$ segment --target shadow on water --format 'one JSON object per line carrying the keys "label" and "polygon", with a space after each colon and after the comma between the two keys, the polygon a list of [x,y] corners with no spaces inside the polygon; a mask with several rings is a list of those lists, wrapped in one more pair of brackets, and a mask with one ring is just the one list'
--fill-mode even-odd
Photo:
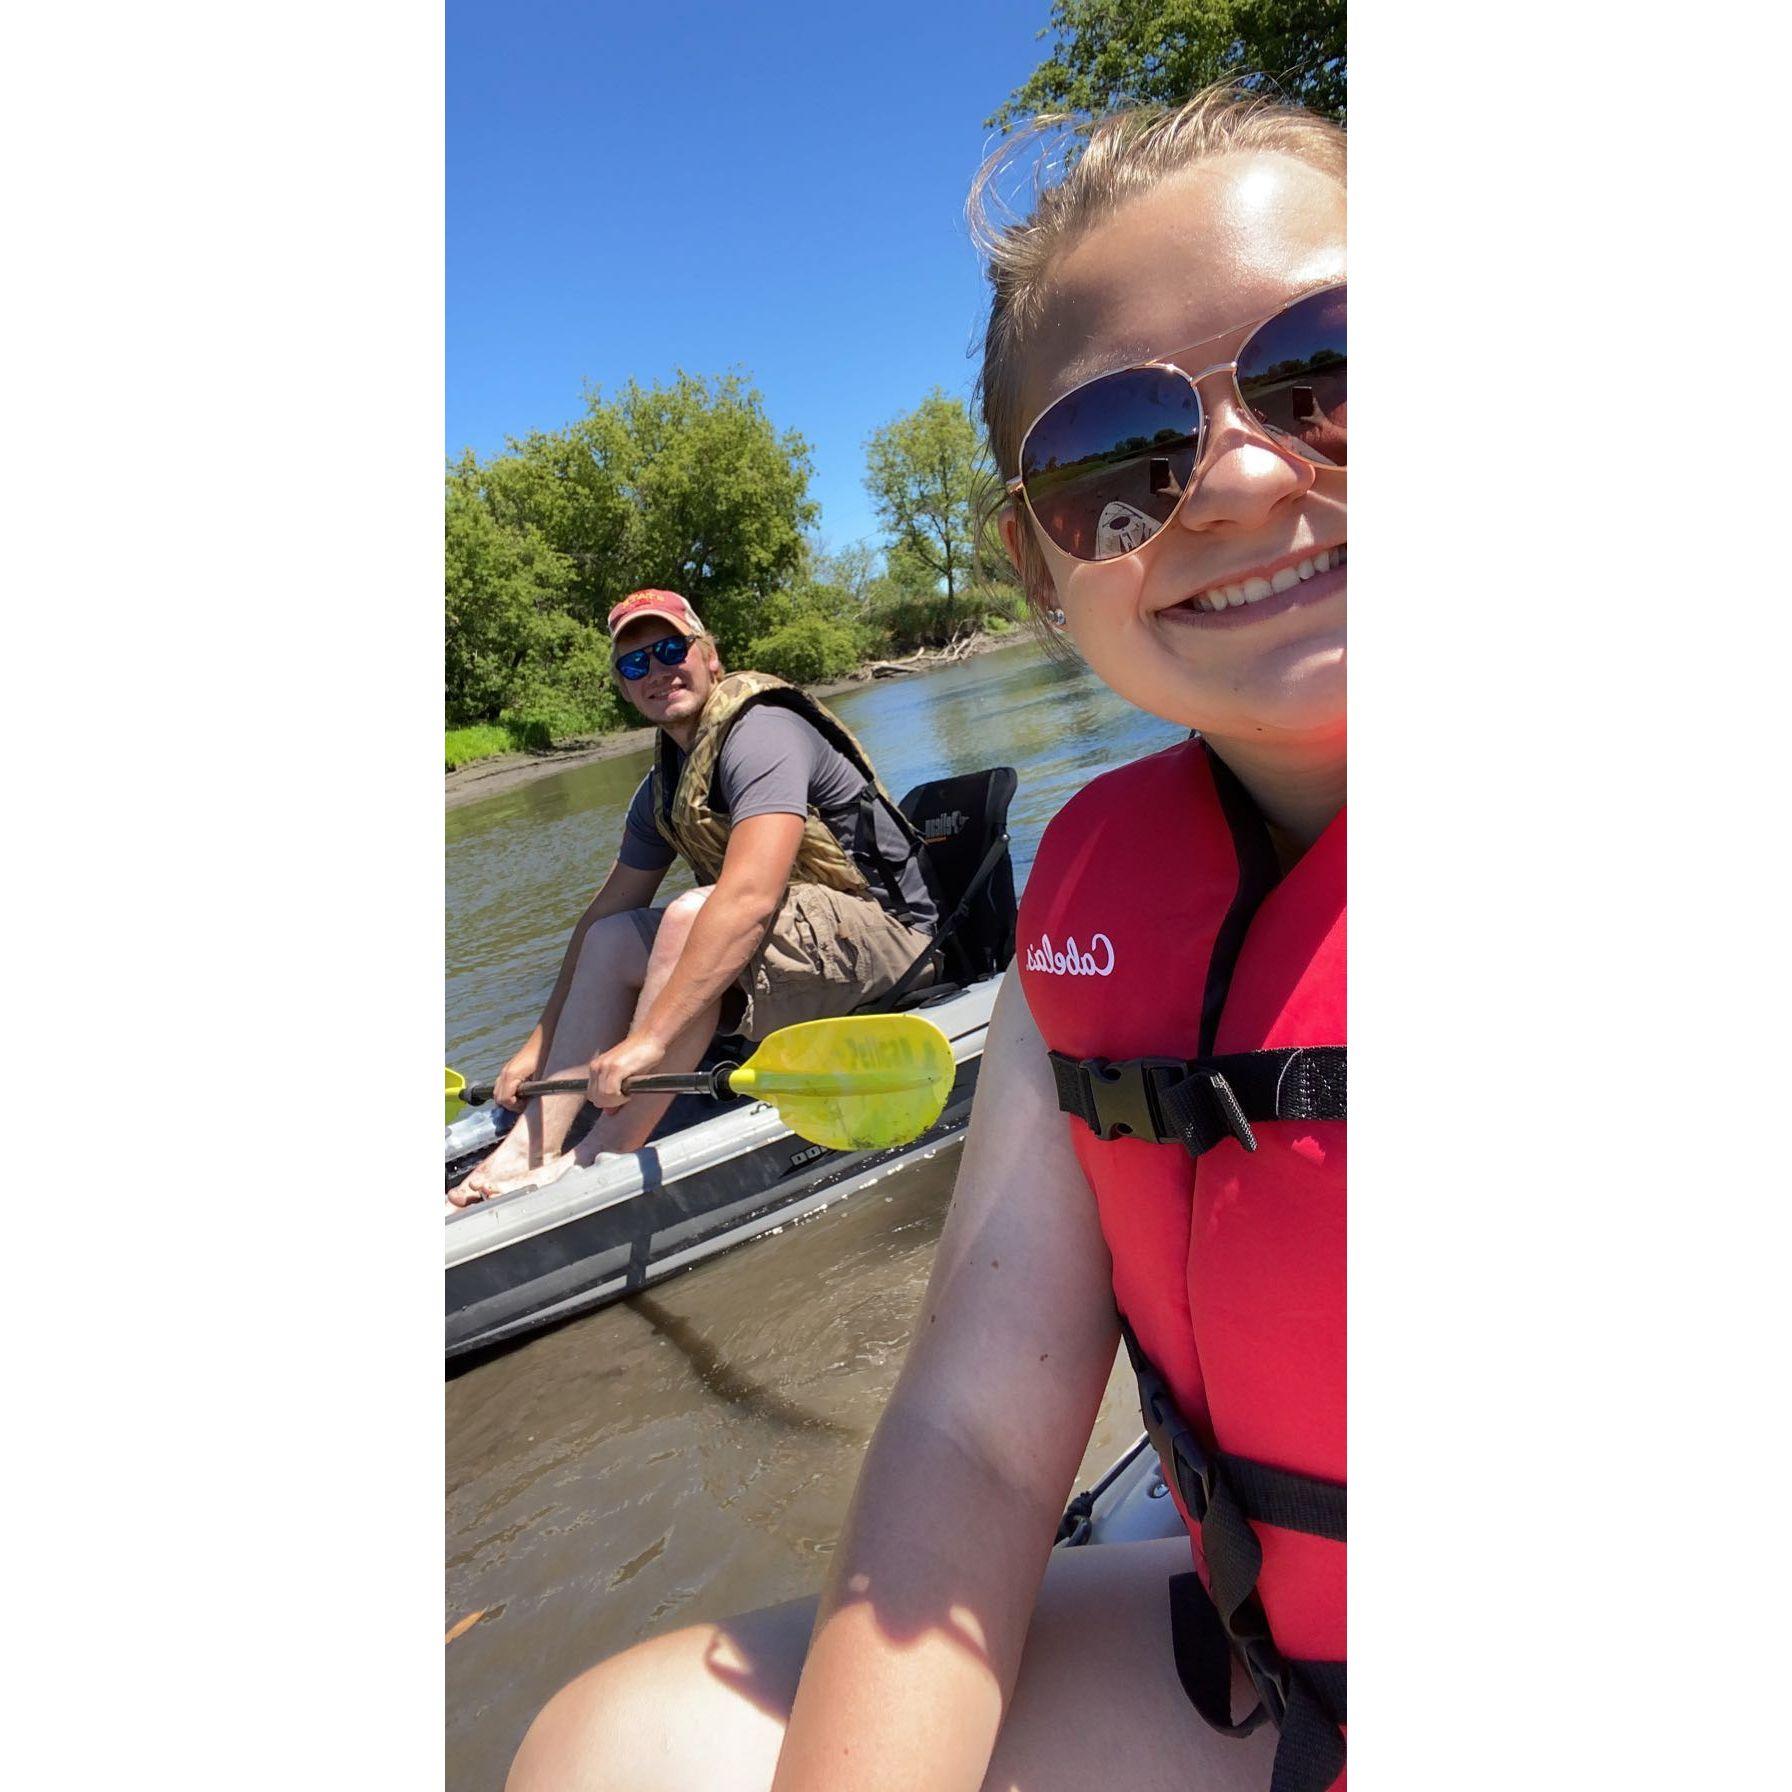
{"label": "shadow on water", "polygon": [[783,1396],[773,1388],[731,1364],[694,1323],[666,1307],[650,1293],[631,1295],[624,1307],[643,1320],[656,1335],[677,1349],[705,1393],[766,1424],[795,1431],[818,1432],[824,1436],[863,1443],[869,1435],[856,1426],[843,1424]]}

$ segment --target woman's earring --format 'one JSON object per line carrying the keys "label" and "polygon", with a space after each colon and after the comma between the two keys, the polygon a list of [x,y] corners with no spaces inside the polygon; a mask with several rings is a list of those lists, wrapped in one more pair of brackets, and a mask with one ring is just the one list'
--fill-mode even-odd
{"label": "woman's earring", "polygon": [[1045,618],[1048,624],[1055,628],[1061,628],[1065,626],[1066,620],[1066,613],[1060,608],[1053,607],[1045,611]]}

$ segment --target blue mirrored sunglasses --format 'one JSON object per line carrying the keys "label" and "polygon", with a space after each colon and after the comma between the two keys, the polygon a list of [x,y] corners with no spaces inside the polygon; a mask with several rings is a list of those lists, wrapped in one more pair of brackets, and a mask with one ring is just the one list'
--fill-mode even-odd
{"label": "blue mirrored sunglasses", "polygon": [[646,676],[650,668],[650,657],[664,667],[673,667],[685,662],[692,642],[684,636],[670,636],[616,657],[614,666],[622,678],[629,681],[637,681]]}

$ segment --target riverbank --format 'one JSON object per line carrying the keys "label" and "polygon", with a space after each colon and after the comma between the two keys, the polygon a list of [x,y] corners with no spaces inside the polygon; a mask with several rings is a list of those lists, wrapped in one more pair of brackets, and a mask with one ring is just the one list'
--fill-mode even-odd
{"label": "riverbank", "polygon": [[[473,762],[445,774],[445,798],[448,809],[503,793],[540,777],[602,760],[647,749],[656,731],[650,726],[568,742],[541,753],[510,753]],[[964,644],[955,657],[942,654],[917,661],[913,670],[897,675],[906,678],[921,677],[945,665],[960,663],[963,659],[1024,644],[1035,640],[1031,629],[1021,627],[1002,635],[980,634]],[[873,679],[868,667],[850,675],[804,687],[809,694],[824,701],[831,695],[862,688]]]}

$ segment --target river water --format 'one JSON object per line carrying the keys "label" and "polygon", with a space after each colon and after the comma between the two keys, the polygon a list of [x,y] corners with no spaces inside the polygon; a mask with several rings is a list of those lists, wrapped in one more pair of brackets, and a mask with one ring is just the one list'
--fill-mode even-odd
{"label": "river water", "polygon": [[[532,1715],[560,1684],[603,1655],[665,1629],[813,1591],[839,1529],[861,1455],[898,1372],[957,1168],[955,1142],[822,1214],[458,1374],[447,1383],[446,1631],[482,1613],[446,1647],[448,1792],[496,1788]],[[447,813],[447,1061],[475,1076],[493,1072],[534,1023],[571,925],[608,867],[629,797],[649,763],[645,751],[572,769]],[[1048,818],[1096,772],[1173,742],[1178,731],[1123,704],[1082,668],[1053,665],[1029,644],[926,675],[876,683],[828,700],[866,746],[895,795],[926,779],[1006,762],[1021,776],[1010,819],[1018,879],[1025,876]],[[1130,1378],[1117,1369],[1084,1460],[1083,1486],[1137,1434]]]}

